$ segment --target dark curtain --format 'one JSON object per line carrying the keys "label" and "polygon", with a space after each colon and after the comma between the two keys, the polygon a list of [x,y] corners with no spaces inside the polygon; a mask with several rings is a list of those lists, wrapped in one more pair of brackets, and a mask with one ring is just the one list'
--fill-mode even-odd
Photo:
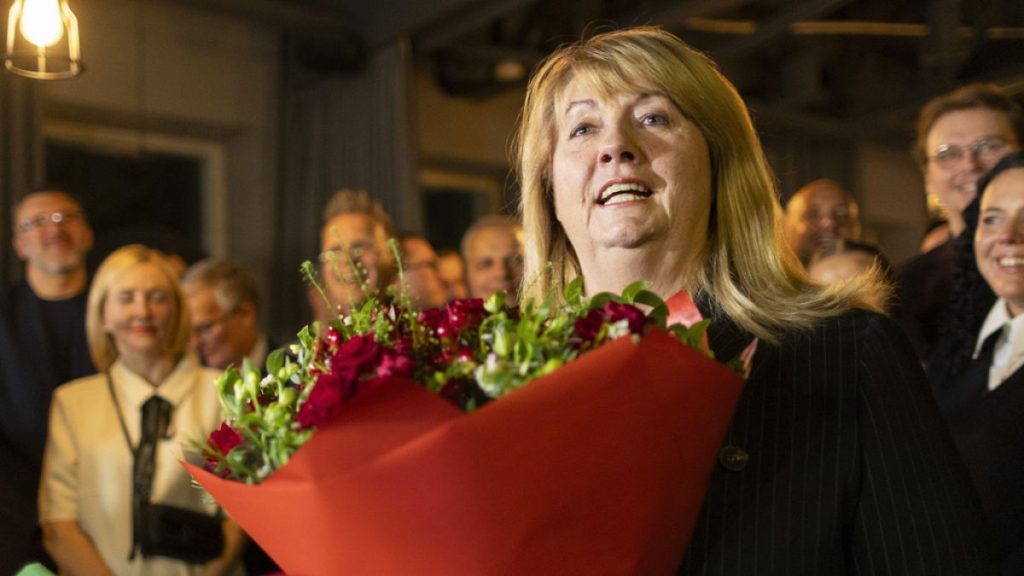
{"label": "dark curtain", "polygon": [[43,167],[43,161],[38,81],[13,76],[3,71],[0,75],[0,238],[3,246],[0,250],[0,275],[4,286],[22,277],[22,267],[11,246],[13,208],[19,197],[33,186],[39,184]]}
{"label": "dark curtain", "polygon": [[[286,62],[283,72],[284,84],[282,91],[282,193],[276,228],[278,236],[271,285],[271,332],[283,340],[292,340],[299,327],[310,320],[305,287],[299,274],[300,263],[316,256],[319,246],[322,208],[332,193],[341,188],[364,189],[382,204],[400,229],[422,229],[422,207],[416,184],[416,162],[411,115],[412,64],[409,43],[403,39],[371,51],[362,70],[309,80],[309,72],[295,69],[298,64]],[[295,82],[305,74],[306,82]]]}

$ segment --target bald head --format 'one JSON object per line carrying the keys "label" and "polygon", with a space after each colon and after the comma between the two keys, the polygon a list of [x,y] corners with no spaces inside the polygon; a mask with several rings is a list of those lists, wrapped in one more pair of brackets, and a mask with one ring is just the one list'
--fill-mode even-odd
{"label": "bald head", "polygon": [[820,179],[809,183],[794,193],[787,205],[783,225],[787,243],[805,265],[810,261],[814,254],[834,245],[838,240],[856,240],[860,238],[859,210],[856,201],[839,183],[829,179]]}

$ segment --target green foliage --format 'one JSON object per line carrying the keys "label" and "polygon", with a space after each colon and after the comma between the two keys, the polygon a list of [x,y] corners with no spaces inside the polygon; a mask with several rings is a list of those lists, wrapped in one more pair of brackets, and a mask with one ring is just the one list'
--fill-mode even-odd
{"label": "green foliage", "polygon": [[[315,428],[301,426],[296,418],[322,375],[331,373],[331,360],[341,344],[355,337],[372,336],[374,342],[395,351],[399,341],[411,346],[415,380],[434,392],[441,392],[454,382],[469,382],[485,396],[470,396],[462,406],[468,411],[479,409],[480,403],[517,390],[533,380],[552,373],[575,358],[613,338],[654,328],[664,329],[684,343],[702,350],[707,320],[690,326],[666,326],[668,307],[643,281],[628,285],[621,294],[602,293],[586,298],[582,278],[564,285],[562,299],[526,300],[518,310],[505,307],[505,295],[499,292],[474,309],[479,318],[455,329],[437,330],[411,309],[402,290],[389,300],[373,295],[324,326],[314,322],[299,331],[297,342],[287,350],[274,350],[265,361],[265,374],[246,360],[240,368],[229,367],[216,382],[227,426],[242,439],[223,455],[212,441],[201,447],[215,472],[247,483],[258,483],[284,464],[313,435]],[[322,294],[313,265],[307,261],[301,269]],[[637,307],[625,316],[615,316],[618,304]],[[642,329],[629,328],[629,318],[641,318]],[[450,320],[453,308],[443,311]]]}

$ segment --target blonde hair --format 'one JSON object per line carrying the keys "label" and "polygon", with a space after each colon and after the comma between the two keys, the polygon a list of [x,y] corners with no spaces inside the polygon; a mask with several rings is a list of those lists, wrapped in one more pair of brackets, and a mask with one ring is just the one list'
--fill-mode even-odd
{"label": "blonde hair", "polygon": [[[794,254],[786,247],[779,223],[781,212],[773,176],[742,99],[709,58],[690,47],[670,33],[650,26],[605,33],[561,48],[545,60],[531,78],[512,151],[521,190],[520,206],[525,234],[525,296],[542,297],[581,274],[580,264],[564,231],[555,217],[550,173],[555,139],[554,105],[574,77],[607,94],[648,91],[665,95],[699,128],[707,143],[712,171],[709,237],[700,260],[702,267],[691,276],[687,289],[694,294],[703,290],[724,313],[752,333],[772,343],[787,329],[809,327],[818,321],[857,306],[870,307],[861,292],[876,280],[868,274],[842,286],[823,289],[810,283]],[[546,282],[545,268],[550,261],[552,278]]]}
{"label": "blonde hair", "polygon": [[119,356],[114,340],[104,327],[104,306],[111,287],[122,272],[139,264],[154,263],[172,285],[177,316],[172,320],[170,350],[175,362],[184,355],[190,340],[191,328],[188,308],[185,304],[185,296],[174,272],[167,262],[163,254],[158,251],[139,244],[131,244],[118,249],[105,258],[97,270],[92,282],[87,301],[86,334],[91,356],[98,371],[105,372]]}

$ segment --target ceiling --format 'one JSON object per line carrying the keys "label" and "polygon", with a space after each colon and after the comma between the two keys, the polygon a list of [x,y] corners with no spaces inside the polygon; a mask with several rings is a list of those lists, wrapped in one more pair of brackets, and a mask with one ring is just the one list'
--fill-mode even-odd
{"label": "ceiling", "polygon": [[997,82],[1018,98],[1024,98],[1024,2],[1015,0],[579,0],[245,0],[179,0],[266,20],[293,32],[292,55],[314,68],[343,70],[359,68],[373,47],[407,36],[420,63],[430,68],[442,88],[453,96],[484,99],[510,89],[521,89],[528,71],[556,46],[597,30],[637,24],[660,25],[676,33],[692,45],[711,54],[760,117],[800,132],[854,138],[904,138],[916,110],[932,96],[968,82]]}

